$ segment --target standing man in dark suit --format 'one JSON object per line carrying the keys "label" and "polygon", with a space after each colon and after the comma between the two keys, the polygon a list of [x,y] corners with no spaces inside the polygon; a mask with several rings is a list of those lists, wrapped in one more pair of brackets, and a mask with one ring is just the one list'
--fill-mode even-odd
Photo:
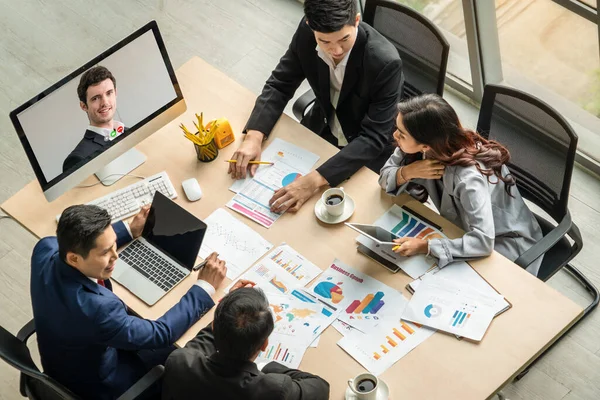
{"label": "standing man in dark suit", "polygon": [[215,310],[213,323],[205,328],[183,348],[174,351],[167,360],[163,382],[163,400],[185,400],[193,398],[228,400],[327,400],[329,396],[329,384],[321,378],[312,374],[288,368],[276,362],[269,363],[260,371],[254,361],[261,351],[265,351],[269,342],[268,338],[274,328],[274,323],[267,299],[262,291],[246,286],[252,286],[252,282],[240,280],[222,300]]}
{"label": "standing man in dark suit", "polygon": [[67,208],[62,214],[57,229],[57,237],[47,237],[40,240],[32,251],[31,296],[38,343],[42,364],[46,373],[84,399],[115,399],[155,365],[164,363],[169,353],[174,350],[173,343],[214,304],[211,297],[224,278],[226,272],[225,263],[212,255],[198,276],[198,280],[176,305],[155,321],[147,320],[128,314],[126,305],[113,293],[110,278],[118,257],[117,248],[140,236],[148,215],[149,207],[144,207],[129,225],[121,221],[111,226],[111,218],[105,210],[92,205],[78,205]]}
{"label": "standing man in dark suit", "polygon": [[396,48],[385,38],[369,25],[360,21],[355,0],[305,0],[304,5],[305,16],[300,23],[288,49],[267,81],[247,123],[244,140],[232,157],[238,163],[230,163],[229,172],[234,179],[246,178],[247,168],[252,176],[256,170],[257,164],[248,165],[250,160],[260,160],[262,142],[267,138],[288,103],[303,80],[307,79],[316,96],[315,105],[301,123],[342,150],[314,171],[275,192],[270,204],[273,212],[296,211],[319,189],[326,186],[336,186],[365,165],[378,172],[393,151],[392,140],[396,110],[396,105],[399,100],[403,83],[402,64]]}
{"label": "standing man in dark suit", "polygon": [[110,142],[125,132],[124,124],[113,119],[116,111],[116,99],[117,95],[116,80],[110,71],[102,66],[96,66],[86,71],[81,77],[77,90],[81,109],[88,115],[89,125],[83,138],[67,157],[63,163],[63,172],[67,171],[80,162],[95,154],[103,151],[110,146]]}

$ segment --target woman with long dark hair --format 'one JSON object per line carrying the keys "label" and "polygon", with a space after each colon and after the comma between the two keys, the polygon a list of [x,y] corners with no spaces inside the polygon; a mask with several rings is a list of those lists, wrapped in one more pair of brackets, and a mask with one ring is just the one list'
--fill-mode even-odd
{"label": "woman with long dark hair", "polygon": [[[455,111],[443,98],[434,94],[425,94],[398,104],[397,130],[393,134],[398,147],[382,169],[379,181],[382,188],[392,195],[399,195],[411,185],[413,190],[420,187],[422,197],[429,196],[442,216],[463,229],[466,233],[459,239],[433,239],[429,241],[413,238],[403,238],[396,240],[401,246],[395,251],[404,256],[427,254],[437,258],[439,267],[443,267],[453,261],[474,259],[488,256],[494,249],[513,261],[543,237],[539,225],[519,194],[514,178],[505,165],[510,159],[509,151],[499,143],[484,138],[472,131],[462,127]],[[526,268],[530,273],[537,275],[542,257]]]}

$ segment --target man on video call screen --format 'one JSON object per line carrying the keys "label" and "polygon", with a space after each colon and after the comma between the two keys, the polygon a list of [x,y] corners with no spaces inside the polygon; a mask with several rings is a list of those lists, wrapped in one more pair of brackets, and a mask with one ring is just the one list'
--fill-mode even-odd
{"label": "man on video call screen", "polygon": [[82,75],[77,89],[77,93],[80,101],[80,108],[88,115],[89,125],[81,140],[64,161],[62,169],[64,173],[69,170],[83,160],[87,159],[94,154],[99,153],[108,148],[113,140],[126,131],[124,124],[113,119],[116,109],[116,101],[117,95],[116,80],[110,71],[102,66],[97,66],[88,70]]}

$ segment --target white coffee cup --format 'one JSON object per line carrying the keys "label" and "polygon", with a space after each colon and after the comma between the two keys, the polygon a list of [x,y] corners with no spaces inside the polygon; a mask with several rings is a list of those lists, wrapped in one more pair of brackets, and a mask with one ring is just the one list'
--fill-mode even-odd
{"label": "white coffee cup", "polygon": [[[356,399],[361,400],[376,400],[377,396],[377,391],[379,387],[378,379],[375,375],[368,373],[363,373],[358,375],[354,378],[348,380],[348,385],[355,395]],[[365,387],[372,390],[365,391]]]}
{"label": "white coffee cup", "polygon": [[[326,212],[332,216],[337,217],[343,214],[345,205],[345,194],[343,188],[330,188],[324,192],[321,199],[325,207]],[[331,197],[333,197],[337,203],[339,201],[337,204],[327,204],[332,202]],[[339,200],[341,197],[341,201]]]}

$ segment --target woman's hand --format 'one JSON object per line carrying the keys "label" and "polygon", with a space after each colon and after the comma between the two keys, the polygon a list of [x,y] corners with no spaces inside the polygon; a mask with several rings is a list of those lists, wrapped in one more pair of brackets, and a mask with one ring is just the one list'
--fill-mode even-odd
{"label": "woman's hand", "polygon": [[394,239],[394,243],[398,244],[393,248],[395,253],[399,254],[402,256],[410,256],[418,254],[427,254],[428,250],[428,243],[426,240],[413,238],[401,238],[397,239]]}
{"label": "woman's hand", "polygon": [[445,170],[445,166],[437,160],[431,160],[428,159],[416,161],[403,167],[402,172],[402,176],[407,180],[418,178],[425,179],[441,179],[443,176]]}

